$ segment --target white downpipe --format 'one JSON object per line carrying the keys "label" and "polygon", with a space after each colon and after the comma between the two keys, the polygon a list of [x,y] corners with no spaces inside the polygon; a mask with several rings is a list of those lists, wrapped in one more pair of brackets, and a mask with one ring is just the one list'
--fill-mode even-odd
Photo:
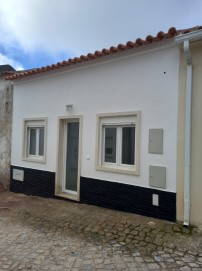
{"label": "white downpipe", "polygon": [[184,43],[184,52],[187,64],[186,86],[186,97],[185,128],[185,155],[184,184],[184,221],[183,225],[188,227],[190,222],[190,166],[191,144],[191,113],[192,91],[192,61],[190,49],[189,44],[189,40],[185,40]]}

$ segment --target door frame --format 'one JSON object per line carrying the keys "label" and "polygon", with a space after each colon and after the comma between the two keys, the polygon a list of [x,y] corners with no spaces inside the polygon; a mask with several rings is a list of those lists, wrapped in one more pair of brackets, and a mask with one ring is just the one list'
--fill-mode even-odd
{"label": "door frame", "polygon": [[[55,195],[61,197],[77,201],[80,201],[80,187],[81,165],[81,160],[82,140],[82,136],[83,116],[81,115],[72,115],[70,116],[66,116],[58,117],[58,126],[57,147],[57,159],[56,163],[57,167],[56,169],[55,190]],[[65,143],[66,139],[65,136],[65,132],[66,124],[69,122],[78,122],[79,124],[79,139],[78,160],[78,165],[77,186],[77,194],[68,193],[63,191],[63,181],[65,176],[64,175],[65,170],[64,169],[65,163],[64,165],[65,150],[66,152]]]}

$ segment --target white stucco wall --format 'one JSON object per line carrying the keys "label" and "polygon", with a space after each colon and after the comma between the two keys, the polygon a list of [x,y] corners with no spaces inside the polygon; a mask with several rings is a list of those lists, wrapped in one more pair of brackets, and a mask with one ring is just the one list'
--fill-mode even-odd
{"label": "white stucco wall", "polygon": [[[12,154],[12,165],[51,171],[56,172],[57,142],[57,132],[58,116],[66,116],[70,114],[66,111],[65,104],[73,104],[73,115],[83,115],[82,153],[81,164],[81,176],[126,183],[129,184],[147,187],[149,186],[149,165],[165,166],[167,169],[167,190],[176,192],[176,154],[178,87],[179,53],[177,48],[166,48],[160,50],[139,55],[135,55],[114,61],[97,65],[83,69],[68,72],[47,78],[29,81],[15,84],[14,97],[13,133]],[[141,132],[140,155],[140,176],[133,176],[121,174],[97,171],[95,169],[96,114],[101,113],[134,111],[141,110]],[[47,160],[46,164],[27,162],[22,160],[23,129],[23,118],[28,118],[31,117],[48,117]],[[148,154],[148,142],[149,128],[164,128],[164,151],[163,155],[153,154]],[[90,160],[87,160],[87,156],[90,156]]]}

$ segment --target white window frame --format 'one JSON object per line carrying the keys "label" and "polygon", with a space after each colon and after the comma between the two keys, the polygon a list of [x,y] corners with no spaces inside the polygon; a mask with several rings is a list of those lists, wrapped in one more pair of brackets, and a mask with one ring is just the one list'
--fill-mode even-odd
{"label": "white window frame", "polygon": [[[136,127],[135,123],[133,124],[125,124],[119,123],[121,124],[109,125],[103,125],[102,128],[102,137],[103,141],[102,146],[102,151],[101,155],[102,165],[113,165],[125,167],[131,167],[131,170],[134,166],[135,165],[123,164],[122,161],[122,128],[129,127]],[[116,161],[115,163],[105,162],[105,138],[106,128],[116,128]],[[134,162],[135,160],[135,151],[134,153]],[[135,140],[136,142],[136,139]]]}
{"label": "white window frame", "polygon": [[[58,117],[58,130],[57,143],[58,141],[57,148],[56,174],[55,191],[55,195],[72,200],[80,201],[80,187],[81,165],[81,158],[82,152],[81,154],[82,146],[82,134],[83,120],[83,116],[81,115],[70,115],[72,116],[63,117],[65,116]],[[70,122],[79,122],[79,136],[78,167],[78,175],[77,190],[77,194],[64,193],[63,188],[63,183],[65,176],[65,167],[66,167],[65,163],[66,151],[65,152],[66,140],[65,136],[66,124]]]}
{"label": "white window frame", "polygon": [[[111,172],[127,174],[132,175],[140,175],[140,123],[141,115],[140,111],[133,111],[131,112],[105,113],[101,114],[97,114],[97,119],[96,123],[97,127],[96,138],[96,170],[107,171]],[[122,131],[121,131],[123,127],[135,127],[135,149],[134,156],[135,165],[121,164],[122,155]],[[112,127],[117,128],[116,155],[116,163],[104,162],[105,144],[105,127]]]}
{"label": "white window frame", "polygon": [[[45,163],[46,161],[46,152],[47,132],[47,118],[27,118],[23,120],[24,124],[24,128],[23,145],[23,160],[28,161],[34,162]],[[31,155],[29,154],[30,140],[30,129],[36,129],[36,155]],[[39,130],[40,128],[44,128],[44,154],[43,156],[39,155]]]}

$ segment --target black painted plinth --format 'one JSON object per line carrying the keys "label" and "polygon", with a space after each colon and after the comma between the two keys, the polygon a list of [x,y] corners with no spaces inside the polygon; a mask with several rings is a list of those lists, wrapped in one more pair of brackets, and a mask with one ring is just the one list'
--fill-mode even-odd
{"label": "black painted plinth", "polygon": [[[54,197],[55,185],[55,173],[53,172],[38,170],[21,167],[13,166],[11,166],[11,176],[10,187],[10,191],[24,194],[31,195],[46,197]],[[13,169],[19,169],[24,171],[24,181],[13,180]]]}
{"label": "black painted plinth", "polygon": [[[134,213],[172,221],[176,221],[176,193],[168,192],[155,189],[140,187],[126,184],[81,177],[80,180],[80,202],[83,203],[90,204],[102,207]],[[14,166],[11,166],[11,174],[10,191],[30,195],[46,197],[57,198],[55,195],[55,173],[51,172]],[[17,169],[24,170],[24,181],[13,180],[13,168]],[[152,206],[152,195],[156,193],[159,197],[159,206]]]}
{"label": "black painted plinth", "polygon": [[[125,184],[94,179],[89,178],[81,177],[80,188],[80,202],[107,208],[119,210],[153,217],[167,220],[172,221],[176,221],[176,193],[169,192],[129,185]],[[159,206],[152,206],[152,194],[159,194]]]}

